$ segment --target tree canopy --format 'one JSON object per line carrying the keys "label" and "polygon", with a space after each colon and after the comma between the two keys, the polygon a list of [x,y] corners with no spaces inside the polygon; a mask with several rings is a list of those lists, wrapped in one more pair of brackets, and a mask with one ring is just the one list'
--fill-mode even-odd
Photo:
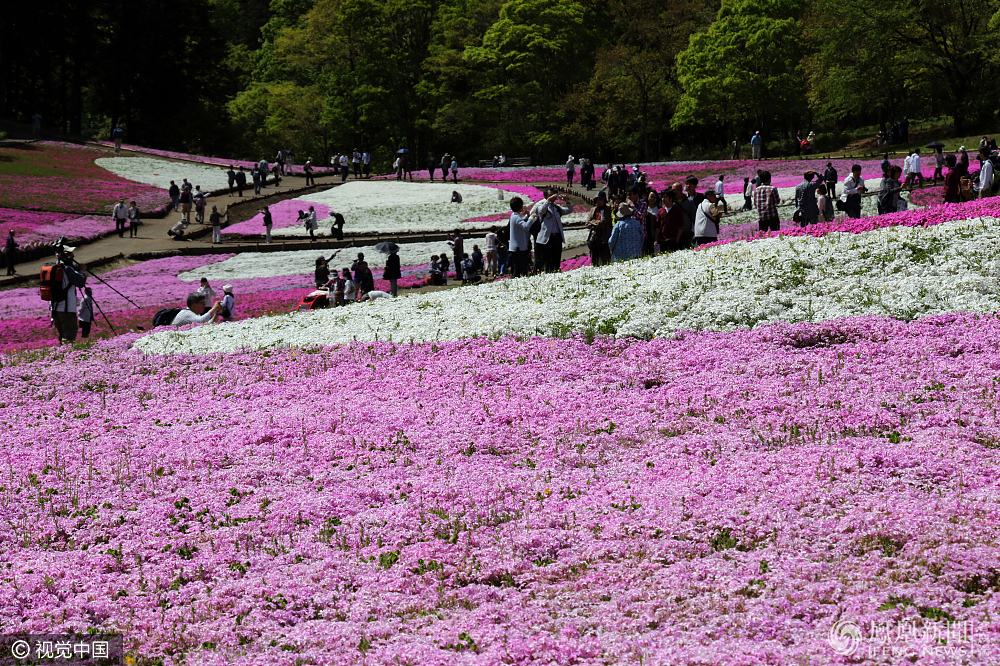
{"label": "tree canopy", "polygon": [[[372,150],[378,163],[405,146],[417,156],[448,151],[470,161],[503,152],[544,161],[585,153],[602,160],[667,158],[676,147],[716,149],[759,128],[771,140],[783,140],[799,128],[829,131],[917,116],[951,116],[956,132],[996,123],[1000,97],[999,0],[877,0],[849,5],[830,0],[367,0],[82,0],[64,6],[12,4],[0,26],[0,117],[21,122],[40,112],[48,129],[73,134],[108,134],[115,122],[125,122],[130,141],[158,146],[260,157],[280,146],[321,159],[356,147]],[[36,27],[44,26],[46,39],[38,39]]]}

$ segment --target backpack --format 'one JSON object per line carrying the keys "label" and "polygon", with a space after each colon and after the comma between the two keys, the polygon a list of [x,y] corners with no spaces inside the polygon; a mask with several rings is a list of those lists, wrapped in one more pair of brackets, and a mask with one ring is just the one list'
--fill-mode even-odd
{"label": "backpack", "polygon": [[166,325],[171,325],[174,319],[183,308],[167,308],[159,310],[154,316],[153,321],[153,327],[156,327]]}
{"label": "backpack", "polygon": [[48,264],[43,266],[40,272],[40,296],[42,300],[54,302],[60,302],[66,299],[66,291],[63,287],[64,272],[62,263]]}

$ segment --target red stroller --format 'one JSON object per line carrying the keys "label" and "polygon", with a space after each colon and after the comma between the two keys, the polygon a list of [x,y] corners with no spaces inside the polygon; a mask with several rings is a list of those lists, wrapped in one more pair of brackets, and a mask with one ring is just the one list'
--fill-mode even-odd
{"label": "red stroller", "polygon": [[298,306],[297,311],[313,310],[327,308],[331,305],[329,290],[322,289],[318,289],[304,296]]}

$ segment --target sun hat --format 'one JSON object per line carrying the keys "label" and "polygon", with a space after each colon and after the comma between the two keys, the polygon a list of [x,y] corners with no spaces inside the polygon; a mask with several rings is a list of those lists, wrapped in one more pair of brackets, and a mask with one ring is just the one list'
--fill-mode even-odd
{"label": "sun hat", "polygon": [[72,253],[74,252],[76,248],[72,246],[64,246],[62,250],[66,253]]}
{"label": "sun hat", "polygon": [[966,149],[967,148],[963,145],[959,147],[959,151],[965,151]]}
{"label": "sun hat", "polygon": [[233,285],[227,284],[223,286],[223,291],[226,293],[231,293],[233,289]]}
{"label": "sun hat", "polygon": [[618,209],[618,213],[620,217],[625,218],[631,217],[634,211],[631,206],[627,203],[624,202],[619,205]]}

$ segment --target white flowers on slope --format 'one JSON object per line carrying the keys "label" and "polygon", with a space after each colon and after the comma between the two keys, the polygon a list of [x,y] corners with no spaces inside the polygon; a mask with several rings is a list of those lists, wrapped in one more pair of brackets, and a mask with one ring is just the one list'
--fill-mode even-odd
{"label": "white flowers on slope", "polygon": [[107,157],[95,159],[95,163],[102,168],[134,182],[147,184],[166,189],[170,187],[170,181],[174,181],[179,187],[185,177],[193,185],[199,185],[204,193],[228,188],[227,169],[189,163],[176,162],[160,159],[141,157]]}
{"label": "white flowers on slope", "polygon": [[419,294],[338,309],[195,328],[190,331],[149,335],[135,342],[138,349],[154,353],[231,351],[236,349],[318,345],[375,339],[405,342],[482,336],[563,334],[578,330],[644,337],[665,335],[680,329],[732,330],[774,322],[818,321],[867,314],[905,318],[959,311],[992,312],[1000,309],[1000,268],[994,258],[1000,253],[1000,221],[991,218],[956,221],[927,228],[896,227],[860,234],[836,233],[821,238],[786,237],[734,243],[697,252],[680,252],[669,256],[439,292]]}
{"label": "white flowers on slope", "polygon": [[[329,205],[331,213],[338,212],[345,216],[345,233],[378,233],[447,232],[457,228],[483,230],[505,224],[506,220],[469,223],[462,221],[473,218],[510,213],[509,201],[515,194],[509,191],[500,192],[497,188],[478,185],[387,181],[352,181],[321,192],[298,197],[306,204],[315,203]],[[295,236],[307,234],[300,226],[274,230],[274,236]],[[458,191],[463,197],[463,203],[450,203],[452,191]],[[320,221],[320,227],[329,226],[330,218]]]}

